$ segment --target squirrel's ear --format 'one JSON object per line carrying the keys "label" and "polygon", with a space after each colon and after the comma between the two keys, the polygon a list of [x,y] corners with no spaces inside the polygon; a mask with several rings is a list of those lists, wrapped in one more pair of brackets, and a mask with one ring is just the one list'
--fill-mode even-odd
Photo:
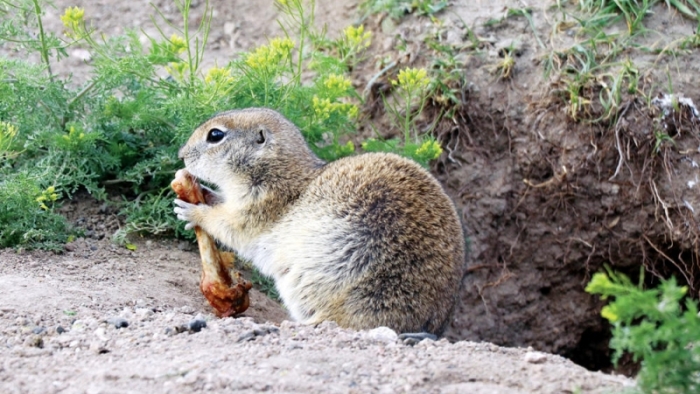
{"label": "squirrel's ear", "polygon": [[264,145],[268,138],[268,134],[267,130],[263,127],[259,127],[256,133],[256,138],[255,140],[256,144],[260,145]]}

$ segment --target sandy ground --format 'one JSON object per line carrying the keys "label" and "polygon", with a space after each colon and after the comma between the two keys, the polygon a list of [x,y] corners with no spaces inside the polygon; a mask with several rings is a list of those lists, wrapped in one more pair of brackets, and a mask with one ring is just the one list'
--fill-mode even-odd
{"label": "sandy ground", "polygon": [[201,392],[339,392],[550,393],[598,393],[619,392],[633,383],[627,378],[588,371],[564,358],[527,349],[503,348],[488,343],[435,341],[425,340],[410,347],[387,328],[356,332],[340,328],[329,322],[316,327],[285,321],[286,313],[280,306],[254,290],[247,317],[217,319],[197,289],[199,256],[182,243],[154,241],[141,242],[133,253],[106,241],[79,239],[62,256],[44,252],[17,253],[8,249],[0,254],[0,393],[162,393]]}

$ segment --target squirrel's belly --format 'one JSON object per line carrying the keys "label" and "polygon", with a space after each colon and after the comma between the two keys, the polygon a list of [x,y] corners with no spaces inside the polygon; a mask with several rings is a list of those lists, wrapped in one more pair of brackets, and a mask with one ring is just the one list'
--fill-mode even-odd
{"label": "squirrel's belly", "polygon": [[352,238],[352,230],[349,223],[339,218],[324,213],[320,208],[312,212],[291,213],[289,217],[259,239],[252,251],[252,262],[262,272],[273,277],[283,302],[295,320],[305,322],[324,318],[329,315],[329,309],[335,309],[344,296],[343,292],[354,279],[345,269],[346,260],[352,256],[348,254],[348,240]]}

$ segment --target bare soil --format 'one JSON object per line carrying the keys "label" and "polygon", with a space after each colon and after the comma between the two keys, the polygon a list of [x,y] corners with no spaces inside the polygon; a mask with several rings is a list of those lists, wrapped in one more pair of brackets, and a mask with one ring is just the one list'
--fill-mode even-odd
{"label": "bare soil", "polygon": [[[560,393],[564,392],[601,393],[619,390],[632,384],[627,378],[588,371],[561,357],[523,349],[506,349],[491,344],[462,341],[453,344],[444,339],[437,342],[426,340],[413,346],[402,343],[391,330],[356,332],[325,323],[316,327],[289,322],[283,308],[254,289],[251,295],[251,307],[242,317],[217,319],[198,290],[199,258],[197,252],[180,250],[176,241],[144,241],[132,252],[103,241],[81,239],[71,244],[72,251],[57,256],[42,252],[18,253],[8,250],[0,252],[0,345],[0,393],[222,392],[387,392]],[[195,333],[179,328],[196,319],[206,320],[206,327]],[[129,323],[127,327],[116,329],[115,320],[120,318]]]}
{"label": "bare soil", "polygon": [[[134,252],[110,243],[109,238],[121,223],[110,207],[84,198],[65,204],[64,213],[78,226],[86,229],[86,237],[66,246],[66,253],[0,251],[0,346],[0,392],[176,392],[202,390],[363,392],[367,391],[486,392],[618,392],[631,381],[621,377],[589,372],[567,360],[538,351],[560,354],[592,370],[610,370],[609,328],[599,314],[602,302],[583,291],[591,274],[606,264],[635,276],[642,265],[657,276],[675,275],[697,295],[700,285],[697,260],[699,156],[699,122],[689,110],[662,118],[659,109],[631,95],[624,96],[618,120],[595,123],[571,120],[556,76],[544,77],[542,60],[548,50],[573,46],[581,38],[557,27],[562,18],[547,0],[528,1],[536,34],[548,49],[542,49],[526,18],[512,17],[488,27],[487,20],[503,17],[507,8],[523,8],[523,2],[513,0],[457,1],[439,17],[445,22],[444,40],[455,47],[466,46],[467,27],[480,38],[479,49],[464,49],[462,58],[468,82],[454,116],[440,122],[434,132],[446,152],[432,169],[460,209],[471,249],[458,308],[445,340],[408,346],[385,332],[351,332],[328,324],[311,328],[287,322],[285,309],[254,290],[247,319],[216,319],[198,290],[199,259],[194,246],[186,242],[140,239]],[[203,68],[227,62],[232,56],[280,33],[273,2],[213,1],[212,35]],[[434,28],[427,18],[408,17],[398,23],[376,15],[362,21],[374,32],[368,59],[352,73],[360,92],[390,59],[398,66],[428,65],[431,60],[422,40]],[[675,92],[700,102],[696,84],[700,61],[697,51],[683,56],[661,56],[630,50],[628,55],[640,69],[642,89],[652,95]],[[47,30],[61,31],[59,16],[66,6],[84,6],[87,18],[107,36],[134,26],[154,35],[148,2],[82,1],[56,0],[44,19]],[[660,48],[692,33],[695,25],[662,6],[655,8],[644,43]],[[317,2],[317,24],[328,26],[330,36],[360,19],[357,1]],[[89,75],[89,53],[75,47],[53,70],[80,83]],[[512,79],[500,80],[492,70],[502,58],[502,48],[512,45],[518,48]],[[208,324],[200,333],[176,332],[199,314]],[[178,23],[178,12],[169,1],[154,1],[172,23]],[[675,140],[655,151],[655,131],[667,131]],[[368,121],[384,123],[382,108],[367,107]],[[130,326],[118,330],[106,321],[121,316]],[[377,79],[378,89],[387,88],[391,72]],[[194,6],[195,21],[202,16],[204,1]],[[592,118],[601,109],[589,108]]]}

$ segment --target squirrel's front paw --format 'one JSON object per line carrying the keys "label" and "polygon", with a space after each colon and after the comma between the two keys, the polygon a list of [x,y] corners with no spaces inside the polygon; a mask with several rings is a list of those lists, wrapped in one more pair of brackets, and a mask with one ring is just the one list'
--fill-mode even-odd
{"label": "squirrel's front paw", "polygon": [[175,206],[174,211],[178,219],[188,222],[187,223],[184,229],[189,230],[200,224],[199,218],[202,218],[199,211],[203,208],[199,205],[189,203],[180,199],[175,199],[174,202]]}

